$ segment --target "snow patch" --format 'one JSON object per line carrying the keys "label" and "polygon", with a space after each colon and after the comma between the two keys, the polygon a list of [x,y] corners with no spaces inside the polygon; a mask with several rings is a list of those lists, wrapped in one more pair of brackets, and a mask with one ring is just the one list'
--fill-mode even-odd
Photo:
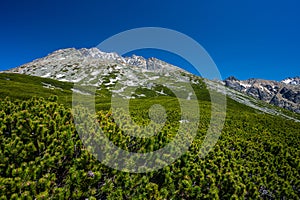
{"label": "snow patch", "polygon": [[191,91],[188,95],[187,100],[191,100],[192,93]]}
{"label": "snow patch", "polygon": [[50,72],[46,74],[40,77],[45,78],[46,78],[51,76],[51,72]]}
{"label": "snow patch", "polygon": [[97,71],[93,71],[91,74],[92,76],[96,76],[102,72],[99,70],[95,70]]}
{"label": "snow patch", "polygon": [[282,81],[282,82],[286,84],[289,84],[294,80],[290,79],[286,79]]}
{"label": "snow patch", "polygon": [[181,120],[178,121],[181,123],[189,123],[189,121],[185,119]]}
{"label": "snow patch", "polygon": [[64,77],[66,75],[61,74],[57,74],[56,77],[57,78],[59,79],[60,78]]}
{"label": "snow patch", "polygon": [[63,89],[59,87],[54,86],[48,83],[41,82],[44,88],[51,89],[58,89],[62,91],[63,91]]}
{"label": "snow patch", "polygon": [[146,97],[146,95],[144,94],[138,94],[135,96],[142,97]]}
{"label": "snow patch", "polygon": [[80,91],[80,90],[72,88],[71,90],[76,93],[78,93],[84,95],[92,95],[89,93]]}
{"label": "snow patch", "polygon": [[117,90],[112,90],[112,92],[116,93],[120,93],[124,92],[124,90],[128,87],[122,87],[121,89]]}
{"label": "snow patch", "polygon": [[151,80],[155,80],[161,78],[158,76],[152,76],[154,77],[150,77],[147,79]]}
{"label": "snow patch", "polygon": [[240,82],[240,85],[246,88],[246,89],[252,86],[250,85],[252,84],[248,84]]}
{"label": "snow patch", "polygon": [[163,89],[160,91],[155,91],[158,93],[164,95],[168,95],[164,93]]}

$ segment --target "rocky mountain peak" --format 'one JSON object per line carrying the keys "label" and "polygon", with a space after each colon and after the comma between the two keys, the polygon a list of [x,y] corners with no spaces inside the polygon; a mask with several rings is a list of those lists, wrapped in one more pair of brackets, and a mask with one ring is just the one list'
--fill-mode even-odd
{"label": "rocky mountain peak", "polygon": [[[177,67],[155,58],[146,59],[141,56],[134,55],[130,57],[123,57],[114,52],[110,53],[103,52],[96,48],[87,49],[87,48],[78,49],[72,48],[68,48],[55,51],[42,58],[33,61],[16,68],[9,70],[9,72],[19,73],[48,78],[52,78],[57,80],[78,83],[86,85],[101,86],[111,90],[117,82],[124,86],[122,92],[125,88],[133,86],[148,87],[150,82],[160,81],[166,81],[167,79],[171,83],[189,82],[188,78],[191,74]],[[183,72],[185,76],[182,75]]]}
{"label": "rocky mountain peak", "polygon": [[280,82],[260,79],[249,79],[241,81],[233,77],[230,77],[226,79],[225,78],[224,82],[226,86],[238,91],[239,91],[256,98],[286,109],[299,113],[300,113],[300,89],[299,78],[295,77],[296,78],[287,78]]}
{"label": "rocky mountain peak", "polygon": [[236,77],[232,76],[229,77],[224,80],[227,81],[225,80],[231,81],[239,81]]}
{"label": "rocky mountain peak", "polygon": [[[113,89],[115,84],[118,82],[124,87],[119,90],[124,91],[126,87],[137,86],[149,88],[153,86],[151,82],[160,80],[164,81],[169,80],[170,84],[175,83],[181,83],[190,81],[191,77],[195,77],[182,69],[170,64],[156,58],[145,58],[141,56],[133,55],[130,57],[123,57],[113,52],[109,53],[103,52],[96,48],[84,48],[80,49],[70,48],[55,51],[42,58],[37,59],[31,62],[10,70],[8,72],[18,73],[50,78],[62,81],[73,82],[79,82],[87,85],[102,86],[109,89]],[[287,78],[279,82],[259,79],[238,80],[236,77],[232,76],[224,80],[224,85],[235,90],[251,96],[255,98],[295,112],[300,113],[300,77]],[[208,84],[214,81],[207,81]],[[186,93],[186,91],[181,92]]]}
{"label": "rocky mountain peak", "polygon": [[300,85],[300,76],[297,76],[293,78],[289,77],[281,81],[281,83],[287,84],[290,85]]}

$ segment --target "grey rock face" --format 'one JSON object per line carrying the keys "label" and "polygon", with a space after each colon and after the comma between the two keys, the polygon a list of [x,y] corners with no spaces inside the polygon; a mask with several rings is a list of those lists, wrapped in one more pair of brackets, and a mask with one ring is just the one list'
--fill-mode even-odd
{"label": "grey rock face", "polygon": [[[165,82],[182,83],[189,82],[190,78],[195,76],[177,67],[155,58],[146,59],[140,56],[123,57],[115,53],[109,53],[103,52],[96,48],[87,49],[85,48],[79,49],[69,48],[55,51],[44,57],[10,70],[7,72],[12,72],[50,78],[69,82],[82,83],[86,85],[98,86],[103,85],[107,88],[113,90],[113,85],[117,82],[124,86],[117,91],[121,91],[132,86],[139,86],[149,88],[153,87],[153,82]],[[250,79],[242,81],[232,76],[219,83],[240,92],[275,105],[300,113],[300,77],[288,78],[280,82],[257,79]],[[182,88],[171,84],[169,86],[175,88]],[[184,93],[188,92],[181,89]]]}
{"label": "grey rock face", "polygon": [[[155,58],[146,59],[140,56],[123,57],[115,53],[109,53],[103,52],[96,48],[87,49],[85,48],[79,49],[69,48],[55,51],[44,57],[10,70],[8,72],[32,75],[46,78],[50,78],[62,81],[77,83],[75,85],[88,86],[92,86],[100,88],[104,87],[115,94],[123,97],[124,98],[136,98],[129,93],[129,90],[135,87],[151,89],[158,85],[164,85],[179,91],[185,98],[189,98],[189,91],[184,87],[190,80],[198,80],[199,78],[180,68]],[[74,88],[74,92],[85,94],[87,93]],[[161,95],[168,95],[161,91],[155,91]]]}
{"label": "grey rock face", "polygon": [[300,114],[300,78],[298,77],[285,79],[281,82],[273,81],[258,79],[250,79],[241,81],[233,77],[230,77],[224,80],[226,86],[238,91],[242,92],[258,99],[283,108],[293,111]]}
{"label": "grey rock face", "polygon": [[[154,73],[162,75],[169,75],[175,77],[180,77],[181,72],[188,73],[180,68],[154,58],[146,59],[140,56],[133,55],[132,57],[123,57],[115,53],[109,53],[103,52],[96,48],[87,49],[85,48],[79,49],[69,48],[55,51],[44,57],[10,70],[8,71],[11,72],[25,74],[56,79],[58,80],[72,82],[78,82],[90,75],[90,80],[95,80],[99,75],[102,76],[113,73],[114,71],[120,74],[124,74],[129,76],[128,79],[133,79],[132,74],[136,74],[136,71],[149,74]],[[102,83],[101,80],[98,80],[98,85]]]}

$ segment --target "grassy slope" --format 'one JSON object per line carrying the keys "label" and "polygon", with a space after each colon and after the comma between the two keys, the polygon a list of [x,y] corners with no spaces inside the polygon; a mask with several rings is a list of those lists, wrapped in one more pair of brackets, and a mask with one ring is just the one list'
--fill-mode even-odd
{"label": "grassy slope", "polygon": [[[201,114],[201,119],[198,137],[196,137],[188,153],[169,167],[173,170],[171,176],[173,181],[166,183],[160,182],[160,177],[165,177],[163,169],[155,173],[143,175],[137,174],[129,174],[131,180],[141,180],[147,176],[150,183],[154,186],[158,185],[159,193],[163,194],[163,189],[170,190],[169,198],[181,198],[195,197],[189,189],[194,187],[185,186],[184,179],[191,179],[191,183],[201,186],[203,179],[219,190],[219,199],[227,199],[235,193],[239,196],[255,193],[252,191],[260,191],[260,197],[268,199],[270,195],[276,199],[280,197],[293,197],[288,195],[294,190],[295,195],[298,195],[299,183],[292,182],[299,179],[299,168],[300,164],[298,147],[300,140],[299,136],[300,124],[283,118],[262,113],[244,105],[227,98],[227,114],[224,128],[214,151],[207,156],[204,161],[197,161],[197,153],[205,135],[210,120],[210,99],[207,89],[195,87],[195,91],[198,96]],[[12,99],[27,99],[35,96],[48,97],[53,94],[59,96],[59,102],[70,107],[72,96],[72,84],[43,78],[14,74],[0,74],[0,99],[8,96]],[[150,98],[130,100],[132,114],[143,123],[148,113],[142,112],[154,104],[161,103],[171,112],[178,112],[178,101],[172,97],[154,96]],[[115,176],[111,170],[95,164],[104,175],[103,180],[108,185],[112,184],[114,189],[102,187],[103,195],[118,195],[116,191],[120,190],[129,197],[135,196],[135,190],[128,186],[123,187],[123,177],[126,173],[117,172],[118,179],[110,178]],[[96,100],[98,108],[108,109],[110,100],[108,91],[102,90],[97,92],[98,97]],[[45,89],[42,83],[47,83],[63,89]],[[143,183],[138,191],[145,189],[147,194],[154,194],[151,188],[147,188]],[[200,186],[201,193],[206,194],[213,191]],[[77,185],[82,191],[86,191],[84,179],[82,179],[83,183]],[[198,172],[192,175],[184,176],[186,172],[194,171]],[[78,168],[88,171],[85,165]],[[134,181],[133,188],[137,185],[138,181]],[[259,190],[267,190],[267,195]],[[177,117],[174,113],[172,121]],[[73,184],[71,180],[66,186]],[[72,175],[66,175],[66,180]],[[185,162],[194,164],[181,164]],[[171,184],[175,184],[173,190]]]}
{"label": "grassy slope", "polygon": [[[51,79],[32,76],[20,74],[8,73],[0,73],[0,99],[3,99],[8,96],[13,100],[17,99],[24,100],[29,99],[34,96],[39,97],[47,98],[53,95],[57,95],[59,98],[58,102],[63,104],[69,107],[72,105],[72,93],[73,83],[64,82]],[[96,110],[108,110],[110,107],[110,97],[111,93],[103,87],[100,91],[96,91]],[[203,108],[210,108],[210,99],[208,91],[203,86],[192,85],[199,100],[200,109]],[[240,112],[258,113],[266,115],[257,111],[256,110],[245,105],[237,102],[227,97],[227,110],[231,112],[242,111]],[[176,102],[173,97],[158,96],[154,96],[155,92],[151,90],[145,91],[145,89],[139,89],[135,92],[138,94],[141,92],[151,97],[146,99],[148,102],[145,106],[148,104],[156,103],[160,101],[172,102]],[[285,114],[293,117],[300,120],[300,115],[292,112],[266,103],[262,101],[257,101],[256,103],[271,109],[279,110]],[[130,101],[131,108],[139,107],[144,105],[145,99],[141,98],[136,100]],[[45,88],[45,84],[49,84],[57,88],[52,89]],[[159,87],[157,91],[162,90]],[[89,99],[89,96],[83,98]]]}
{"label": "grassy slope", "polygon": [[[33,76],[18,74],[0,73],[0,98],[4,98],[8,96],[12,99],[20,99],[22,100],[29,99],[34,96],[46,98],[52,95],[56,95],[59,96],[59,102],[67,105],[71,105],[71,99],[72,93],[71,89],[74,85],[71,83],[64,82],[53,80],[54,79],[42,78]],[[50,89],[43,87],[45,83],[62,89],[63,90],[57,89]]]}
{"label": "grassy slope", "polygon": [[[17,99],[24,100],[29,99],[34,96],[46,98],[50,97],[52,95],[57,95],[59,98],[58,102],[70,107],[72,104],[72,93],[73,83],[63,82],[47,78],[43,78],[39,77],[20,74],[6,73],[0,73],[0,98],[4,99],[5,97],[9,96],[13,100]],[[108,110],[110,107],[110,97],[111,93],[103,87],[100,91],[96,91],[96,110]],[[208,91],[203,86],[192,85],[198,98],[200,107],[210,107],[210,99]],[[265,114],[259,112],[254,109],[247,106],[243,104],[237,102],[227,97],[227,110],[231,112],[242,111],[242,112],[259,113],[265,115]],[[147,98],[148,104],[154,103],[160,101],[164,101],[168,102],[171,98],[175,102],[174,98],[170,97],[160,96],[154,96],[155,92],[151,90],[145,91],[145,89],[138,89],[136,92],[137,95],[141,92],[151,97]],[[256,103],[271,109],[279,110],[285,114],[293,117],[300,120],[300,115],[292,112],[266,103],[262,101],[257,101]],[[130,105],[134,108],[135,107],[143,106],[145,98],[141,98],[136,100],[130,101]],[[45,84],[49,84],[57,88],[52,89],[45,88]],[[158,91],[162,90],[158,87]],[[88,97],[83,97],[88,99]]]}

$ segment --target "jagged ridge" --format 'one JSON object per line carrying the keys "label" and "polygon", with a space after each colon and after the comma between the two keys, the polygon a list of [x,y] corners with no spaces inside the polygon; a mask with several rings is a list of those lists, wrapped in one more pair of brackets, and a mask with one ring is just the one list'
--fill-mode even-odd
{"label": "jagged ridge", "polygon": [[[190,81],[193,83],[199,83],[199,78],[187,72],[182,69],[155,58],[146,59],[140,56],[123,57],[115,53],[109,53],[103,52],[96,48],[87,49],[85,48],[80,49],[70,48],[55,51],[44,57],[8,71],[18,73],[50,78],[63,81],[78,83],[85,85],[102,86],[110,90],[120,94],[130,87],[143,87],[151,90],[156,85],[152,82],[157,82],[164,83],[168,88],[179,89],[185,98],[190,98],[190,93],[186,91],[184,87],[175,83],[186,83]],[[249,79],[245,81],[241,81],[233,77],[229,77],[224,81],[225,85],[235,90],[272,104],[298,113],[300,112],[299,105],[299,77],[292,78],[288,78],[280,82],[257,79]],[[228,95],[233,99],[238,100],[235,93],[229,90],[219,91],[222,83],[209,80],[205,80],[206,84],[212,89]],[[135,98],[131,95],[123,94],[124,98]],[[122,86],[117,89],[114,88],[117,82]],[[248,104],[243,101],[247,105],[257,108],[257,106],[252,104]],[[155,92],[165,94],[163,90]],[[78,90],[72,90],[76,92],[81,92]],[[260,109],[265,112],[266,109]]]}
{"label": "jagged ridge", "polygon": [[244,93],[256,98],[277,106],[296,112],[296,113],[300,113],[300,86],[299,77],[291,78],[287,78],[280,82],[267,80],[257,79],[250,79],[242,81],[237,79],[234,77],[229,77],[224,81],[225,85],[236,90]]}

